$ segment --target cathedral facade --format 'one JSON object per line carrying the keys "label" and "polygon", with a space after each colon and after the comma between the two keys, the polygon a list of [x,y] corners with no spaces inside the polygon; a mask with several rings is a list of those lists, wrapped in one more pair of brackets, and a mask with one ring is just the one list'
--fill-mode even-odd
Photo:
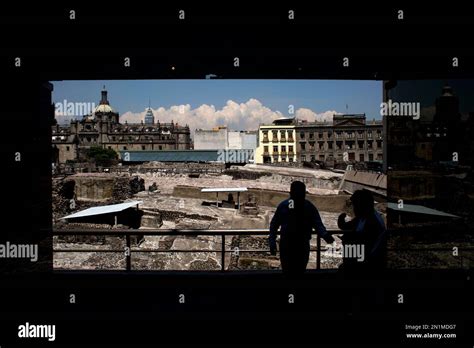
{"label": "cathedral facade", "polygon": [[100,103],[91,114],[83,116],[82,120],[72,120],[68,126],[52,125],[53,162],[57,164],[73,161],[81,161],[87,150],[94,146],[106,149],[112,149],[118,153],[122,151],[149,151],[172,150],[189,150],[191,146],[190,130],[188,125],[180,125],[176,123],[161,123],[155,119],[152,109],[148,107],[144,121],[138,124],[120,123],[119,114],[110,106],[107,96],[107,91],[103,89]]}

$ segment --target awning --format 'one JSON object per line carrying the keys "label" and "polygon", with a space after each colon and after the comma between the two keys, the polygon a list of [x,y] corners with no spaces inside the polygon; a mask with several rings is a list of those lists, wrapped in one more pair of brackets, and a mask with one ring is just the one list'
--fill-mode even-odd
{"label": "awning", "polygon": [[119,212],[138,205],[142,203],[142,201],[132,201],[130,202],[101,206],[89,208],[61,218],[62,219],[67,219],[83,217],[90,216],[106,214],[112,213]]}

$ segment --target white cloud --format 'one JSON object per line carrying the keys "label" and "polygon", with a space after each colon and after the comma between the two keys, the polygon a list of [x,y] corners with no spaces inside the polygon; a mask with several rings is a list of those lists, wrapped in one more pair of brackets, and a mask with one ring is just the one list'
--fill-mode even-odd
{"label": "white cloud", "polygon": [[[162,107],[153,110],[155,119],[163,123],[174,122],[183,125],[188,124],[192,131],[199,128],[206,129],[221,125],[227,125],[230,129],[237,130],[256,130],[261,123],[265,124],[270,123],[276,118],[280,118],[284,116],[281,112],[272,110],[264,105],[259,101],[255,99],[250,99],[244,103],[240,103],[230,100],[220,109],[216,109],[214,105],[203,104],[193,110],[189,104],[181,105],[174,105],[167,109]],[[139,123],[143,120],[147,110],[142,111],[144,112],[136,113],[129,111],[120,116],[120,122]]]}
{"label": "white cloud", "polygon": [[[265,106],[257,99],[252,98],[243,103],[238,103],[232,100],[228,100],[222,108],[218,109],[213,105],[203,104],[193,109],[190,104],[174,105],[168,108],[161,107],[152,110],[156,121],[163,123],[168,123],[172,121],[181,125],[188,124],[193,134],[195,129],[210,129],[217,126],[224,125],[228,126],[231,130],[256,130],[260,124],[269,124],[278,118],[285,117],[280,111],[271,109]],[[295,116],[299,119],[305,119],[309,121],[331,121],[333,115],[337,111],[329,110],[324,112],[318,113],[306,108],[300,108],[295,111]],[[139,113],[128,111],[120,115],[120,122],[139,123],[144,120],[146,109]],[[62,117],[58,115],[57,119]]]}
{"label": "white cloud", "polygon": [[337,111],[333,110],[329,110],[321,113],[317,113],[313,111],[310,109],[305,108],[301,108],[297,110],[296,110],[295,114],[297,118],[302,120],[306,120],[309,122],[315,122],[313,121],[322,122],[332,122],[333,116],[335,114],[339,114]]}

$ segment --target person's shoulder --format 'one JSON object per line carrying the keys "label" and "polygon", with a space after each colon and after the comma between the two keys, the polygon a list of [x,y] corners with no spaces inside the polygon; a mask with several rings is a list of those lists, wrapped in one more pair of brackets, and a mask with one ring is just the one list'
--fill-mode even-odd
{"label": "person's shoulder", "polygon": [[286,200],[281,201],[278,206],[277,208],[281,208],[288,207],[290,199],[286,199]]}
{"label": "person's shoulder", "polygon": [[305,202],[305,207],[309,209],[312,209],[317,210],[316,206],[310,201],[306,199]]}

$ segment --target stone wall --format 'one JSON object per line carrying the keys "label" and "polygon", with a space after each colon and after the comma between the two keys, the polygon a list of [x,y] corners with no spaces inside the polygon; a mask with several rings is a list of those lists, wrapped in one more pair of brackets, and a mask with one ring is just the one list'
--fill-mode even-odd
{"label": "stone wall", "polygon": [[165,172],[182,173],[197,172],[201,172],[220,173],[225,170],[225,163],[190,163],[168,162],[167,163],[161,162],[149,162],[140,166],[136,166],[130,167],[130,171],[134,173],[142,173]]}
{"label": "stone wall", "polygon": [[370,172],[356,171],[346,171],[341,185],[341,189],[351,192],[361,189],[367,189],[376,193],[386,196],[387,192],[387,176],[384,174]]}
{"label": "stone wall", "polygon": [[[258,205],[273,207],[275,207],[282,201],[290,197],[288,192],[270,190],[254,189],[250,188],[247,192],[242,192],[240,195],[241,203],[248,200],[249,195],[253,195],[255,198]],[[307,199],[313,203],[320,211],[333,212],[341,212],[346,210],[346,205],[349,195],[325,195],[323,196],[308,194]],[[173,196],[177,197],[203,199],[203,200],[214,201],[216,200],[216,193],[202,193],[200,187],[195,187],[189,186],[179,185],[174,187]],[[227,198],[227,193],[219,193],[219,199],[222,200]],[[233,192],[235,202],[237,199],[237,194]]]}
{"label": "stone wall", "polygon": [[69,177],[69,180],[73,180],[75,183],[75,187],[74,191],[76,200],[81,201],[107,202],[111,200],[115,202],[120,202],[145,189],[144,184],[144,180],[137,177],[119,176],[113,176],[109,174],[91,173],[86,174],[77,174]]}
{"label": "stone wall", "polygon": [[54,178],[52,184],[52,203],[53,221],[72,213],[94,206],[121,203],[125,200],[132,197],[133,194],[144,190],[144,180],[138,177],[118,176],[112,176],[108,174],[79,174],[60,178]]}

